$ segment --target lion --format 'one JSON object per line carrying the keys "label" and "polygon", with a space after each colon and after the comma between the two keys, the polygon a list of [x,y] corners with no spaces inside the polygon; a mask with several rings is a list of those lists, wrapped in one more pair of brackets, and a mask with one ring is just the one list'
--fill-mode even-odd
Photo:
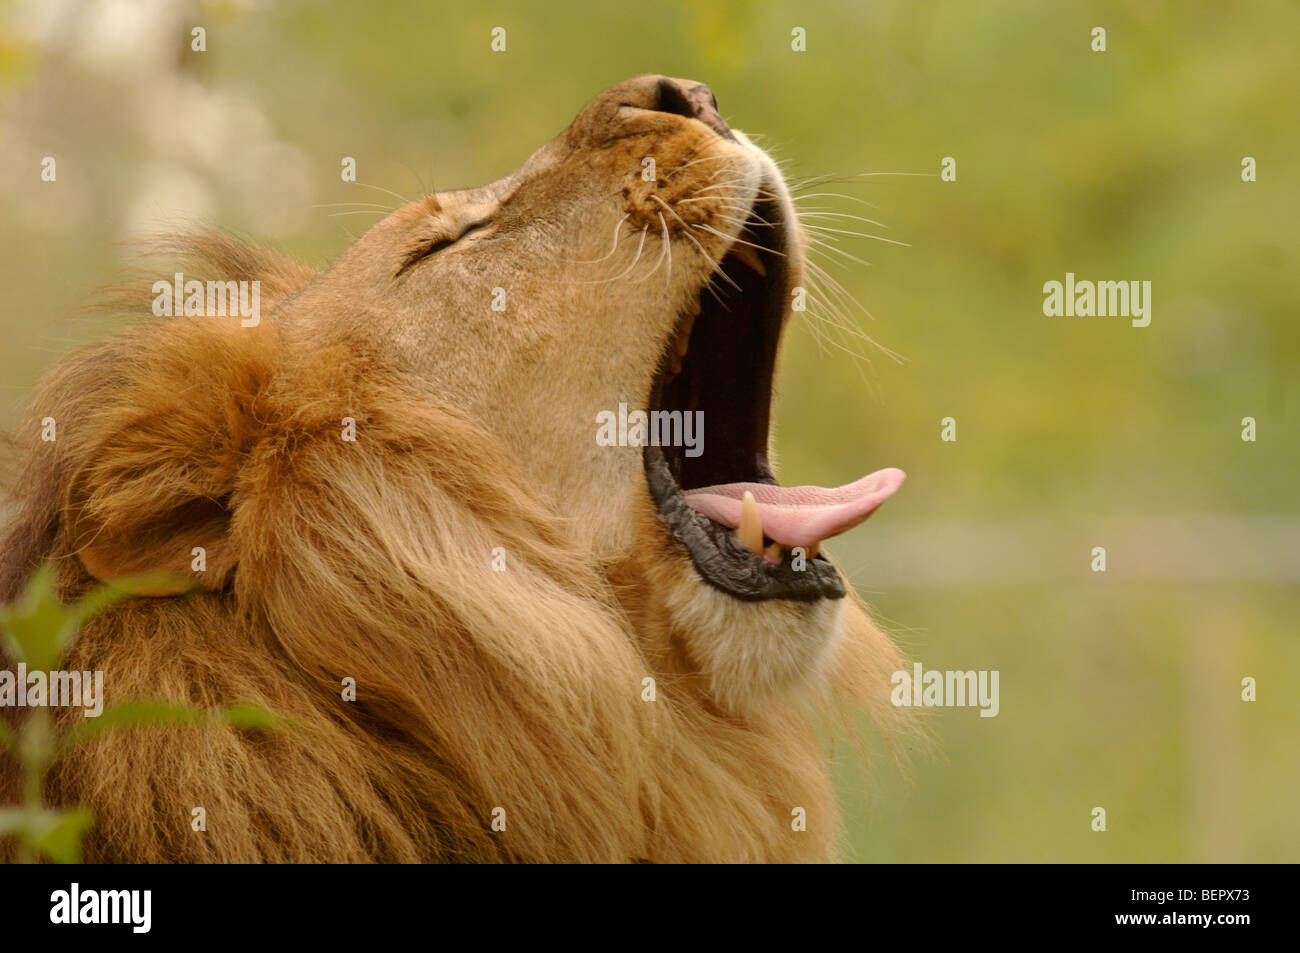
{"label": "lion", "polygon": [[[821,733],[846,704],[888,719],[888,676],[901,662],[820,544],[862,521],[900,485],[902,471],[882,470],[840,489],[778,486],[769,463],[770,410],[780,342],[804,278],[805,242],[786,183],[771,158],[723,120],[707,85],[645,75],[607,88],[513,174],[483,187],[431,194],[388,213],[322,272],[212,231],[172,243],[186,276],[260,283],[261,320],[193,314],[149,320],[60,362],[35,394],[0,572],[0,599],[13,599],[38,563],[54,559],[65,598],[104,582],[166,572],[183,585],[147,584],[85,626],[64,668],[103,671],[109,700],[147,696],[207,707],[251,701],[285,716],[291,729],[252,734],[221,727],[156,727],[106,734],[60,761],[47,780],[48,803],[89,805],[98,820],[84,847],[89,862],[824,862],[839,858],[840,827]],[[618,440],[598,440],[599,421],[619,412]],[[683,419],[704,423],[694,447],[680,439]],[[57,421],[56,441],[37,438],[44,418]],[[16,799],[12,760],[0,800]],[[195,807],[205,811],[206,830],[190,826]]]}

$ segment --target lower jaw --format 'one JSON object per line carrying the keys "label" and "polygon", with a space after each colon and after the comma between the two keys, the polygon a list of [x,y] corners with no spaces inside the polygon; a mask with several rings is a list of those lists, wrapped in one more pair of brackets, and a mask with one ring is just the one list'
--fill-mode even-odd
{"label": "lower jaw", "polygon": [[644,451],[645,472],[651,495],[667,528],[688,552],[698,574],[707,584],[733,597],[747,601],[779,599],[807,602],[842,598],[847,594],[844,582],[832,563],[822,555],[802,558],[803,568],[795,568],[799,560],[786,558],[778,564],[768,561],[741,543],[732,529],[718,524],[691,509],[671,474],[661,449],[647,446]]}

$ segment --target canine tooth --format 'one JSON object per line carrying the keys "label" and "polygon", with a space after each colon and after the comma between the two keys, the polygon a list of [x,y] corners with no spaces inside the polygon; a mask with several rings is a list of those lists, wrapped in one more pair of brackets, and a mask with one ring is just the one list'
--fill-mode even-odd
{"label": "canine tooth", "polygon": [[766,276],[766,270],[755,248],[738,241],[727,251],[762,276]]}
{"label": "canine tooth", "polygon": [[692,332],[695,319],[698,315],[698,310],[693,313],[687,315],[682,322],[680,332],[680,336],[679,340],[689,341],[690,336]]}
{"label": "canine tooth", "polygon": [[763,555],[763,538],[759,508],[752,492],[746,490],[742,502],[742,512],[739,527],[737,531],[740,541],[756,554]]}
{"label": "canine tooth", "polygon": [[814,558],[819,554],[820,541],[812,544],[805,550],[808,559]]}
{"label": "canine tooth", "polygon": [[668,371],[673,375],[680,373],[683,360],[689,349],[690,335],[693,328],[694,316],[689,314],[684,320],[673,343],[672,351],[669,355],[668,362]]}

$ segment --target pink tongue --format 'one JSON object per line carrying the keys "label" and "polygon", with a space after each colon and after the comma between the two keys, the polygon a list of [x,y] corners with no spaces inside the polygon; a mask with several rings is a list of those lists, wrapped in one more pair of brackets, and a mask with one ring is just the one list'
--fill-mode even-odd
{"label": "pink tongue", "polygon": [[734,483],[689,490],[684,493],[688,506],[716,522],[734,528],[739,528],[744,492],[751,491],[758,505],[764,535],[782,545],[807,547],[846,531],[863,522],[900,487],[907,475],[897,468],[886,468],[867,475],[852,483],[836,488],[810,486],[788,487],[757,483]]}

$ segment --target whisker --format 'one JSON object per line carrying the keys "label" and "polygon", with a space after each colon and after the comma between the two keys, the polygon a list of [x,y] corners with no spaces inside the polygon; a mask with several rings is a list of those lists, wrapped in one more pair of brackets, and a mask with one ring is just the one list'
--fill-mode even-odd
{"label": "whisker", "polygon": [[827,226],[805,224],[804,228],[823,233],[831,233],[875,240],[903,247],[912,247],[910,243],[855,231],[831,228]]}
{"label": "whisker", "polygon": [[855,309],[870,318],[870,313],[848,292],[814,261],[808,261],[808,273],[812,278],[817,294],[830,309],[843,322],[842,329],[855,328],[860,335],[866,336],[853,318],[850,312]]}
{"label": "whisker", "polygon": [[[665,240],[662,244],[661,253],[655,264],[654,268],[640,279],[636,279],[631,283],[641,283],[654,275],[658,270],[663,261],[669,247],[669,242]],[[658,213],[660,218],[662,223],[662,213]],[[665,226],[665,234],[666,232],[666,224]],[[645,229],[648,230],[648,225]]]}
{"label": "whisker", "polygon": [[698,223],[692,226],[693,227],[704,229],[730,242],[746,245],[755,249],[784,257],[784,253],[775,250],[762,245],[755,244],[744,240],[737,237],[733,238],[720,231],[706,224]]}
{"label": "whisker", "polygon": [[811,272],[818,280],[818,284],[825,285],[827,291],[836,294],[851,303],[859,310],[869,318],[874,319],[870,312],[828,272],[815,262],[810,260],[805,263]]}
{"label": "whisker", "polygon": [[701,162],[712,161],[716,161],[733,158],[731,156],[723,154],[724,155],[715,155],[705,156],[680,164],[671,171],[665,177],[666,180],[671,178],[685,169]]}
{"label": "whisker", "polygon": [[658,216],[663,230],[663,239],[665,246],[668,250],[668,254],[667,267],[665,281],[665,290],[671,289],[672,261],[672,248],[671,237],[662,212],[658,212]]}
{"label": "whisker", "polygon": [[591,264],[598,263],[606,260],[612,256],[616,251],[618,247],[621,227],[632,214],[628,213],[614,226],[614,241],[610,251],[605,255],[597,259],[585,260],[580,260],[560,258],[558,260],[570,263]]}
{"label": "whisker", "polygon": [[861,178],[880,177],[937,177],[938,173],[900,172],[863,172],[833,177],[831,181],[850,181]]}
{"label": "whisker", "polygon": [[[652,193],[651,197],[660,203],[683,227],[683,233],[699,250],[703,258],[710,263],[713,269],[711,275],[719,274],[739,291],[739,286],[720,269],[720,262],[714,259],[703,246],[690,232],[690,226],[662,199]],[[719,304],[722,300],[718,297]],[[718,298],[715,291],[714,296]]]}
{"label": "whisker", "polygon": [[609,278],[591,281],[580,281],[577,283],[606,283],[624,278],[633,270],[640,259],[644,246],[646,237],[648,230],[648,226],[644,226],[641,234],[641,238],[636,255],[631,263],[624,271],[619,274]]}
{"label": "whisker", "polygon": [[[710,197],[696,198],[680,199],[677,203],[713,202],[721,209],[746,213],[748,217],[741,224],[755,224],[765,227],[775,227],[775,225],[756,213],[749,207],[739,204],[720,201]],[[733,218],[729,218],[728,221],[738,221]]]}
{"label": "whisker", "polygon": [[379,191],[384,192],[400,200],[402,204],[410,204],[411,200],[389,189],[382,187],[359,182],[355,182],[354,185]]}
{"label": "whisker", "polygon": [[799,202],[809,199],[818,198],[836,198],[859,203],[871,208],[879,208],[876,204],[865,200],[858,197],[836,192],[796,193],[792,190],[792,200],[797,206]]}
{"label": "whisker", "polygon": [[353,207],[364,206],[389,212],[393,211],[395,207],[377,203],[355,202],[339,202],[335,203],[324,203],[314,204],[309,207],[314,208]]}
{"label": "whisker", "polygon": [[[828,344],[864,362],[874,371],[874,365],[869,352],[863,346],[868,345],[900,364],[905,363],[901,357],[872,338],[843,314],[830,300],[818,294],[812,294],[813,301],[827,308],[827,314],[811,311],[805,313],[823,326],[820,334]],[[859,376],[870,386],[864,375]]]}
{"label": "whisker", "polygon": [[[871,345],[899,364],[906,363],[901,355],[876,341],[867,334],[844,313],[840,311],[842,324],[832,321],[828,322],[850,337],[859,339]],[[871,314],[852,294],[848,292],[823,269],[811,260],[808,264],[810,272],[817,280],[818,284],[825,283],[827,287],[835,289],[837,294],[852,302],[859,310],[870,318]],[[825,296],[821,296],[828,305],[829,303]],[[867,356],[868,364],[871,360]]]}
{"label": "whisker", "polygon": [[742,180],[737,178],[730,181],[701,187],[693,190],[692,195],[698,195],[716,189],[732,188]]}
{"label": "whisker", "polygon": [[882,222],[856,215],[819,209],[810,209],[808,210],[798,210],[801,220],[806,217],[817,218],[838,218],[854,220],[884,228],[889,230],[889,226]]}
{"label": "whisker", "polygon": [[866,267],[872,267],[872,263],[868,261],[861,259],[833,245],[812,236],[808,236],[809,243],[841,256]]}

